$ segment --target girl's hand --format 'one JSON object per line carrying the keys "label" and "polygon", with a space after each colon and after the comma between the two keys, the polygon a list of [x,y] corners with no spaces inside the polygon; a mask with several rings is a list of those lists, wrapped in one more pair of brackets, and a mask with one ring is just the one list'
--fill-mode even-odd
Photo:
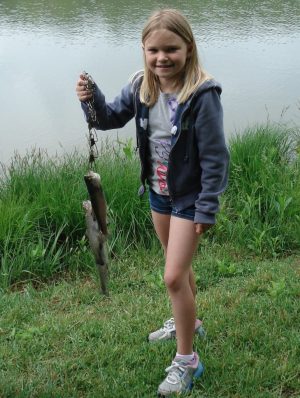
{"label": "girl's hand", "polygon": [[195,224],[195,230],[197,235],[201,235],[205,232],[211,227],[212,227],[212,224]]}
{"label": "girl's hand", "polygon": [[77,95],[80,101],[85,102],[83,101],[87,101],[91,99],[93,94],[92,92],[93,91],[88,89],[87,84],[88,84],[87,80],[83,74],[81,74],[78,81],[77,80],[76,91]]}

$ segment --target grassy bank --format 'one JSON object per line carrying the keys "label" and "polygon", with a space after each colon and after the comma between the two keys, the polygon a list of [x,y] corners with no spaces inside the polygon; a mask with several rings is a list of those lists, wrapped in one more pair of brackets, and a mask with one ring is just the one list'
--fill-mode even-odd
{"label": "grassy bank", "polygon": [[[98,282],[93,259],[84,236],[84,220],[81,202],[88,197],[82,177],[87,170],[87,160],[77,153],[60,158],[49,158],[45,153],[35,152],[23,158],[16,156],[4,170],[0,188],[0,398],[97,397],[107,398],[152,397],[175,351],[175,341],[149,346],[145,337],[172,314],[163,283],[163,266],[162,253],[154,236],[150,218],[147,197],[141,200],[136,196],[139,185],[137,160],[130,141],[115,148],[104,145],[97,164],[109,204],[111,269],[110,298],[98,295]],[[283,398],[300,396],[299,335],[300,195],[299,140],[289,131],[279,126],[263,126],[248,131],[230,141],[231,162],[229,187],[222,199],[222,208],[217,224],[201,241],[194,265],[198,291],[197,312],[204,322],[207,333],[206,339],[197,338],[194,344],[206,367],[205,376],[190,396],[212,398]]]}
{"label": "grassy bank", "polygon": [[[87,198],[87,191],[82,178],[88,168],[86,158],[77,153],[59,158],[50,158],[44,153],[36,151],[22,158],[16,155],[9,166],[4,168],[0,186],[0,252],[1,256],[0,289],[25,280],[44,280],[55,277],[61,272],[87,269],[93,265],[84,235],[85,230],[83,212],[81,206],[82,201]],[[205,237],[213,244],[225,244],[234,242],[234,251],[245,254],[272,257],[289,254],[299,249],[300,223],[299,211],[300,199],[299,136],[294,139],[294,133],[281,127],[268,125],[249,130],[231,140],[229,144],[231,155],[230,176],[228,189],[222,197],[222,210],[218,217],[217,225]],[[100,172],[109,207],[110,236],[109,245],[112,256],[122,256],[127,252],[141,247],[149,248],[157,244],[150,219],[147,195],[141,200],[137,195],[139,184],[139,165],[130,141],[115,148],[104,144],[95,169]]]}
{"label": "grassy bank", "polygon": [[[84,214],[82,208],[82,201],[88,198],[83,176],[88,170],[87,158],[77,153],[59,158],[49,158],[46,153],[34,152],[24,157],[15,156],[10,165],[4,169],[4,177],[1,183],[0,218],[0,250],[1,254],[0,287],[8,286],[16,282],[31,279],[46,279],[56,277],[59,272],[85,270],[90,264],[88,245],[85,236]],[[109,208],[110,252],[113,256],[123,254],[130,248],[135,250],[139,245],[148,246],[153,239],[147,199],[141,200],[137,197],[138,181],[138,162],[134,156],[123,156],[122,148],[113,150],[111,146],[104,146],[95,169],[100,170]]]}
{"label": "grassy bank", "polygon": [[299,249],[300,237],[300,135],[293,131],[277,126],[268,125],[244,131],[242,135],[235,136],[230,142],[231,165],[228,189],[223,198],[223,210],[219,216],[218,229],[222,236],[218,236],[224,241],[233,240],[237,246],[246,248],[251,253],[267,256],[287,253],[295,249]]}

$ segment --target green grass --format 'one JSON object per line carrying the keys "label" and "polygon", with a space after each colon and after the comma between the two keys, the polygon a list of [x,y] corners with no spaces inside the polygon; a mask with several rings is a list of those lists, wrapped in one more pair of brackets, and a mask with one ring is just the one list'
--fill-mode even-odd
{"label": "green grass", "polygon": [[[82,201],[88,197],[82,176],[88,171],[87,160],[79,152],[53,159],[37,150],[24,157],[16,155],[9,166],[3,167],[0,188],[0,397],[100,397],[105,398],[152,397],[174,354],[175,342],[150,346],[146,341],[146,335],[172,314],[163,283],[163,264],[162,253],[153,232],[146,195],[142,200],[137,195],[139,184],[139,163],[130,141],[114,146],[103,144],[95,170],[100,172],[109,208],[109,249],[111,257],[110,299],[100,296],[94,262],[86,241]],[[222,208],[216,225],[201,240],[194,267],[199,295],[197,303],[198,313],[204,320],[207,333],[206,340],[197,339],[195,345],[206,367],[205,376],[191,395],[195,397],[274,398],[300,397],[299,332],[300,166],[299,133],[280,126],[265,125],[253,128],[231,139],[229,144],[231,156],[229,186],[222,198]]]}
{"label": "green grass", "polygon": [[[60,158],[49,158],[46,153],[34,152],[22,157],[16,155],[9,166],[5,167],[0,186],[0,252],[1,256],[0,279],[0,289],[19,281],[31,279],[46,279],[66,270],[85,270],[87,261],[87,243],[84,237],[85,229],[82,203],[88,196],[83,176],[88,170],[87,161],[83,156],[77,153]],[[152,227],[147,199],[140,199],[137,194],[138,184],[138,163],[136,157],[124,158],[120,149],[115,149],[112,154],[112,146],[104,147],[95,169],[100,172],[109,207],[108,213],[110,234],[109,245],[112,256],[124,254],[130,248],[136,248],[141,244],[147,248],[153,240]]]}
{"label": "green grass", "polygon": [[230,144],[231,163],[228,189],[223,198],[223,210],[220,215],[217,228],[221,232],[223,241],[229,237],[234,241],[236,246],[256,254],[265,256],[276,255],[299,248],[300,226],[300,137],[298,132],[287,129],[277,125],[267,125],[249,129],[231,139]]}
{"label": "green grass", "polygon": [[[86,277],[79,274],[63,281],[33,288],[31,284],[25,284],[16,291],[2,294],[0,300],[0,397],[100,397],[105,398],[154,397],[158,385],[164,376],[164,368],[169,365],[176,349],[175,341],[149,345],[145,337],[171,315],[170,307],[161,278],[163,265],[161,252],[151,252],[139,250],[111,263],[111,295],[108,299],[98,295],[96,273]],[[227,248],[212,248],[205,241],[195,261],[198,290],[197,308],[199,316],[203,317],[207,335],[205,339],[195,338],[195,348],[199,353],[206,367],[205,376],[197,383],[191,397],[258,397],[300,397],[299,332],[299,273],[300,257],[293,256],[283,260],[267,260],[228,258]]]}
{"label": "green grass", "polygon": [[[1,256],[0,287],[6,287],[17,282],[31,279],[46,280],[66,271],[85,270],[87,261],[87,243],[84,237],[85,231],[82,202],[88,196],[82,176],[88,171],[87,159],[78,153],[52,158],[38,150],[23,157],[16,155],[3,170],[0,186],[0,252]],[[229,144],[231,156],[229,187],[221,199],[222,207],[216,226],[208,232],[208,237],[219,244],[234,242],[235,250],[245,254],[274,257],[299,250],[300,244],[300,200],[299,133],[280,126],[265,125],[250,129],[231,139]],[[95,169],[100,172],[109,208],[110,251],[113,256],[123,256],[129,250],[155,246],[147,196],[140,200],[137,194],[139,183],[139,162],[133,149],[132,140],[125,143],[119,141],[116,147],[104,142]]]}

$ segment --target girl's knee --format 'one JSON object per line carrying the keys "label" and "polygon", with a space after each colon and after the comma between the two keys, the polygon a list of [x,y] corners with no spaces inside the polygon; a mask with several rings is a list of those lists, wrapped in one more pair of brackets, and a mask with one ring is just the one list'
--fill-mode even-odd
{"label": "girl's knee", "polygon": [[168,290],[175,291],[177,291],[181,289],[185,282],[185,280],[184,275],[183,275],[179,273],[165,272],[164,279],[165,284]]}

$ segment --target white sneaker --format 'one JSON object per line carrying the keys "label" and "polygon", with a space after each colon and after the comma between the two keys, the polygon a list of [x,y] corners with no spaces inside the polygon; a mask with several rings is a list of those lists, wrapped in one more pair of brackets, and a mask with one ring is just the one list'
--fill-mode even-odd
{"label": "white sneaker", "polygon": [[185,362],[184,360],[176,358],[173,360],[171,366],[165,369],[168,374],[164,381],[159,385],[157,393],[159,397],[165,397],[184,394],[192,390],[194,383],[195,379],[198,379],[203,374],[204,368],[202,364],[199,360],[198,356],[195,352],[195,356],[193,360],[189,362]]}
{"label": "white sneaker", "polygon": [[[165,322],[162,328],[159,329],[149,334],[148,339],[149,342],[153,342],[161,340],[168,340],[176,338],[176,331],[174,318],[171,318]],[[198,334],[203,337],[205,336],[205,332],[202,325],[202,321],[198,319],[197,318],[195,325],[195,334]]]}

